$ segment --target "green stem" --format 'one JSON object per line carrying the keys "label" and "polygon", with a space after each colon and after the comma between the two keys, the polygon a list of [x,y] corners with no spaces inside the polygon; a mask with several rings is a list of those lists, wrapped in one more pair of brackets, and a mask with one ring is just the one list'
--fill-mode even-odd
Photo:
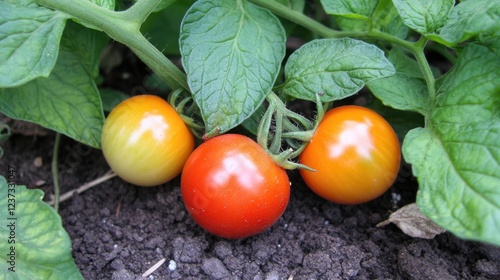
{"label": "green stem", "polygon": [[122,12],[118,12],[125,18],[128,18],[140,24],[142,24],[147,18],[155,9],[159,4],[160,4],[161,0],[138,0],[135,4],[128,9]]}
{"label": "green stem", "polygon": [[280,150],[282,143],[282,136],[281,132],[283,131],[283,116],[284,118],[282,111],[277,107],[278,110],[276,110],[275,115],[275,129],[274,127],[275,133],[273,139],[269,148],[270,151],[275,154],[278,154]]}
{"label": "green stem", "polygon": [[53,155],[51,169],[53,178],[54,190],[54,208],[56,212],[58,212],[60,196],[60,188],[58,174],[58,166],[59,150],[61,134],[57,132],[56,136],[53,151]]}
{"label": "green stem", "polygon": [[443,45],[433,42],[431,43],[433,44],[428,44],[427,47],[427,49],[431,50],[439,54],[449,61],[451,63],[454,65],[457,63],[457,57],[449,51],[451,50],[449,49]]}
{"label": "green stem", "polygon": [[356,32],[351,32],[334,30],[299,12],[293,10],[275,1],[261,0],[248,0],[260,6],[268,9],[273,13],[283,18],[291,21],[308,29],[325,38],[337,38],[348,37],[353,38],[379,40],[399,46],[407,50],[413,54],[418,63],[425,78],[428,87],[428,91],[431,102],[435,99],[435,80],[427,60],[424,53],[424,48],[428,40],[424,36],[418,41],[413,43],[383,32],[375,30]]}
{"label": "green stem", "polygon": [[189,91],[185,74],[166,57],[144,37],[140,31],[140,26],[161,0],[140,0],[128,10],[120,12],[111,11],[101,7],[89,1],[55,0],[36,0],[37,3],[65,13],[85,23],[92,25],[106,33],[113,39],[127,46],[148,66],[173,89],[181,87]]}
{"label": "green stem", "polygon": [[308,29],[324,38],[342,38],[347,37],[363,39],[375,39],[384,40],[390,43],[399,45],[407,49],[411,49],[413,47],[412,43],[386,33],[375,30],[367,32],[359,32],[341,31],[332,29],[307,16],[300,12],[293,10],[288,7],[283,5],[276,1],[260,0],[249,0],[253,3],[270,10],[274,14],[291,21]]}
{"label": "green stem", "polygon": [[[266,148],[268,147],[269,133],[271,128],[272,118],[273,114],[275,110],[275,104],[271,102],[269,102],[269,106],[265,112],[259,123],[257,135],[257,140],[258,144],[266,150],[266,152],[270,153],[268,149]],[[274,93],[269,93],[274,95]]]}
{"label": "green stem", "polygon": [[289,20],[310,30],[314,32],[323,37],[328,38],[343,37],[344,32],[331,29],[326,26],[307,16],[300,12],[293,10],[288,7],[281,4],[277,1],[261,0],[249,0],[257,5],[270,10],[274,14],[283,18]]}
{"label": "green stem", "polygon": [[[310,140],[314,132],[310,130],[313,126],[306,118],[301,116],[296,113],[289,110],[286,105],[272,90],[266,97],[269,104],[267,109],[259,124],[257,136],[257,141],[262,148],[266,151],[276,164],[286,169],[293,169],[300,168],[311,169],[303,165],[290,160],[299,155],[307,143],[297,143],[294,141],[302,142],[306,142]],[[281,151],[283,139],[288,144],[289,148]],[[275,126],[271,131],[271,125],[274,118]],[[271,137],[271,145],[268,145]],[[297,126],[292,122],[296,122]]]}
{"label": "green stem", "polygon": [[429,40],[423,36],[416,42],[414,46],[414,51],[412,52],[416,59],[425,78],[428,89],[429,97],[432,105],[436,97],[435,83],[435,79],[431,69],[424,52],[425,46]]}

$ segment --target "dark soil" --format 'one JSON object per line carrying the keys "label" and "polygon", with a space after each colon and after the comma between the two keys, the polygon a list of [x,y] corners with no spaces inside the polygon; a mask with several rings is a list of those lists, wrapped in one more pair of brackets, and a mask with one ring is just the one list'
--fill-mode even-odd
{"label": "dark soil", "polygon": [[[382,197],[372,202],[357,206],[343,206],[328,202],[315,195],[305,186],[296,172],[289,172],[293,182],[290,203],[282,218],[271,228],[259,235],[241,240],[226,240],[208,234],[196,225],[185,210],[180,195],[178,179],[166,185],[153,188],[137,188],[116,177],[62,203],[60,210],[64,226],[73,241],[73,254],[77,265],[86,279],[136,279],[163,257],[167,261],[146,279],[500,279],[500,248],[474,242],[461,240],[448,233],[441,234],[432,240],[416,239],[406,236],[393,224],[379,229],[375,225],[385,219],[391,212],[415,200],[416,182],[405,165],[395,186]],[[38,187],[50,194],[53,190],[50,168],[55,135],[50,134],[46,136],[15,136],[3,145],[5,154],[0,163],[0,174],[5,174],[8,164],[17,168],[18,182],[31,188]],[[100,151],[92,149],[63,137],[60,156],[59,171],[63,193],[105,174],[109,169]]]}

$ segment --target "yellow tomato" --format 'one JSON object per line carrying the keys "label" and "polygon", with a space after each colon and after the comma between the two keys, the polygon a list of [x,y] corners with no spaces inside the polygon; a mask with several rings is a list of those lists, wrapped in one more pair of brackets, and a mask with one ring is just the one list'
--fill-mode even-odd
{"label": "yellow tomato", "polygon": [[111,111],[104,124],[102,132],[102,150],[108,163],[115,173],[126,181],[139,186],[155,186],[166,182],[179,175],[187,159],[194,148],[194,137],[176,111],[166,101],[159,97],[151,95],[140,95],[128,99],[119,104]]}

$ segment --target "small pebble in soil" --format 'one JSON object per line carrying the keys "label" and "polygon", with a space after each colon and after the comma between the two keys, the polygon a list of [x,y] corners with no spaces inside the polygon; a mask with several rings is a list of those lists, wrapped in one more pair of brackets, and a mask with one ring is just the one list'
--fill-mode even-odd
{"label": "small pebble in soil", "polygon": [[38,168],[43,166],[43,161],[42,157],[36,157],[33,162],[33,165]]}
{"label": "small pebble in soil", "polygon": [[174,260],[170,260],[169,262],[168,269],[171,271],[175,271],[177,266],[176,262]]}

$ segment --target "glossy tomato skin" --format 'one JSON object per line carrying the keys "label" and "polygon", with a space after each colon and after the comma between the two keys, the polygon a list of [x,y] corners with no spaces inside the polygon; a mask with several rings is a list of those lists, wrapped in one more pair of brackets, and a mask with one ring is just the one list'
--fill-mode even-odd
{"label": "glossy tomato skin", "polygon": [[352,105],[335,108],[327,112],[318,127],[313,137],[299,157],[300,162],[316,170],[316,172],[300,170],[301,175],[308,186],[318,195],[328,200],[342,204],[358,204],[370,201],[382,195],[393,183],[397,177],[400,165],[401,155],[399,141],[393,129],[385,119],[375,112],[367,108]]}
{"label": "glossy tomato skin", "polygon": [[290,183],[286,171],[275,164],[269,156],[256,142],[245,136],[234,134],[225,134],[208,140],[199,146],[191,155],[185,165],[181,177],[181,192],[184,203],[192,218],[205,230],[215,235],[230,239],[244,238],[260,233],[274,224],[280,217],[285,210],[289,200],[290,192]]}
{"label": "glossy tomato skin", "polygon": [[102,151],[110,167],[124,180],[139,186],[152,186],[159,185],[168,181],[179,175],[186,160],[194,148],[194,137],[175,110],[162,98],[152,95],[138,95],[125,100],[114,108],[107,117],[102,132]]}

